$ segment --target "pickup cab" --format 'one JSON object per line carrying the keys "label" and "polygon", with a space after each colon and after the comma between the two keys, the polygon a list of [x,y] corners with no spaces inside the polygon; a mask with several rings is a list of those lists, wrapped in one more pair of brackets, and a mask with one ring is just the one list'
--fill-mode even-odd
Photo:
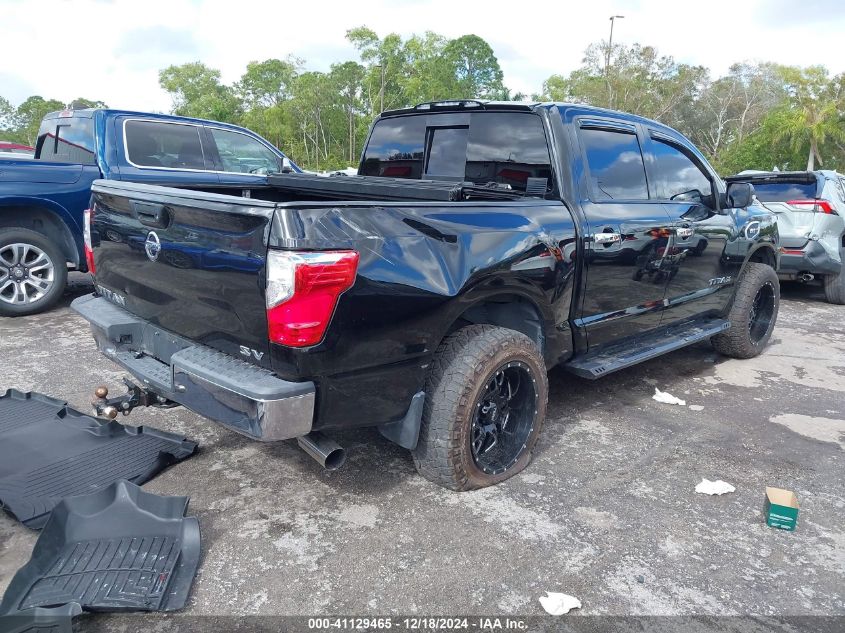
{"label": "pickup cab", "polygon": [[[527,466],[545,416],[548,392],[547,370],[557,365],[590,380],[709,338],[719,352],[742,359],[758,355],[768,342],[778,314],[777,227],[772,214],[752,204],[753,187],[746,183],[725,184],[687,139],[665,125],[632,115],[580,105],[463,101],[427,104],[381,114],[371,129],[357,176],[271,175],[262,186],[232,188],[231,195],[110,181],[94,182],[87,237],[97,290],[71,304],[89,322],[100,351],[130,372],[153,402],[175,402],[256,440],[295,439],[325,466],[339,463],[337,446],[326,432],[371,425],[412,453],[420,474],[450,489],[465,490],[499,483]],[[137,403],[136,397],[109,409],[110,416]],[[167,254],[185,254],[184,266]]]}
{"label": "pickup cab", "polygon": [[[251,186],[266,182],[266,173],[289,169],[298,171],[277,148],[248,130],[233,125],[174,116],[102,109],[56,111],[45,116],[41,124],[33,159],[0,153],[0,316],[15,316],[35,313],[49,308],[63,293],[69,268],[87,272],[82,235],[83,212],[89,205],[92,181],[100,179],[142,182],[179,187],[189,185],[197,189],[212,190],[221,186]],[[121,239],[116,232],[105,237]]]}

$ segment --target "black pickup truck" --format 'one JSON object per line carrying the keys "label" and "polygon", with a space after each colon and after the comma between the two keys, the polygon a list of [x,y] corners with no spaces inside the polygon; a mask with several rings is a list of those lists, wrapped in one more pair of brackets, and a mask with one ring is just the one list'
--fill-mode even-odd
{"label": "black pickup truck", "polygon": [[526,467],[544,420],[548,391],[547,370],[557,365],[591,380],[707,338],[729,357],[746,358],[759,354],[769,339],[778,314],[777,227],[772,215],[752,204],[753,188],[746,183],[725,184],[686,138],[662,124],[631,115],[579,105],[458,101],[433,103],[382,114],[373,124],[357,176],[271,175],[266,185],[212,192],[109,181],[95,181],[85,240],[95,268],[96,293],[77,299],[72,306],[90,322],[99,349],[140,381],[132,395],[106,408],[111,416],[140,402],[177,403],[257,440],[294,439],[326,466],[338,465],[342,451],[323,432],[376,425],[385,436],[411,451],[420,474],[455,491],[497,484]]}

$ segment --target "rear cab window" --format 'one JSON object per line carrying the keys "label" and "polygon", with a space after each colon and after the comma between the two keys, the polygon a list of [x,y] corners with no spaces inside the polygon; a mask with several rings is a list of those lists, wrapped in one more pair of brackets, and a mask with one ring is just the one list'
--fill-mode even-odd
{"label": "rear cab window", "polygon": [[426,116],[408,116],[380,120],[373,128],[362,162],[361,175],[415,179],[421,179],[426,136]]}
{"label": "rear cab window", "polygon": [[93,119],[89,117],[61,117],[46,119],[42,122],[37,138],[35,156],[35,160],[91,165],[96,164],[94,129]]}
{"label": "rear cab window", "polygon": [[138,167],[201,170],[208,170],[206,164],[201,142],[201,129],[199,125],[130,119],[124,122],[124,141],[126,156],[131,165]]}
{"label": "rear cab window", "polygon": [[494,182],[517,191],[551,191],[553,180],[548,144],[540,117],[531,113],[497,112],[475,112],[458,116],[464,123],[454,124],[454,118],[443,114],[399,116],[380,120],[374,127],[362,160],[361,175],[416,179],[439,179],[470,182],[480,185]]}

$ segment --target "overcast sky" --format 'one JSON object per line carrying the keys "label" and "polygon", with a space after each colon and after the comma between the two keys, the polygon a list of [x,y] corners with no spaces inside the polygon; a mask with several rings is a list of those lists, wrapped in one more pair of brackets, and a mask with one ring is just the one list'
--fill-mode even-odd
{"label": "overcast sky", "polygon": [[345,40],[346,29],[366,24],[381,36],[392,31],[406,36],[431,30],[452,38],[473,32],[491,43],[504,72],[506,86],[529,94],[539,91],[545,77],[577,68],[587,44],[608,38],[609,15],[625,15],[615,23],[614,42],[650,44],[681,62],[706,65],[718,76],[736,61],[757,60],[799,65],[825,64],[834,74],[845,70],[845,3],[841,0],[711,0],[707,2],[611,0],[533,2],[513,0],[372,0],[337,2],[333,0],[165,0],[0,0],[0,94],[16,105],[32,93],[68,102],[77,97],[103,100],[111,107],[141,110],[169,111],[170,97],[158,87],[158,70],[167,66],[198,60],[221,70],[226,84],[238,80],[249,61],[294,55],[305,59],[308,70],[326,70],[333,62],[357,58],[356,52]]}

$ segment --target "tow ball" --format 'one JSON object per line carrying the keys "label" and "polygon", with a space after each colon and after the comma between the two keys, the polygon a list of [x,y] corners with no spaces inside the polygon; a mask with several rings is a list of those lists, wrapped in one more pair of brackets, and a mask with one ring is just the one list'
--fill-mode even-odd
{"label": "tow ball", "polygon": [[136,407],[141,406],[145,407],[150,406],[162,408],[173,408],[179,404],[167,399],[124,378],[123,382],[127,390],[126,394],[108,399],[108,386],[102,385],[97,387],[94,392],[95,398],[92,402],[96,415],[113,421],[119,414],[128,415]]}

